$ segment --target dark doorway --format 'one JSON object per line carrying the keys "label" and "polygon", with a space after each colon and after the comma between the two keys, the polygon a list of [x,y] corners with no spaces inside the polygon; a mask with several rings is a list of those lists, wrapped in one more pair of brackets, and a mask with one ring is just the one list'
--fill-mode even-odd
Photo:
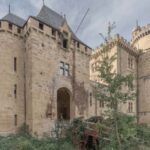
{"label": "dark doorway", "polygon": [[62,88],[58,90],[57,93],[57,114],[58,120],[63,120],[61,119],[66,120],[70,120],[70,94],[69,90],[65,88]]}

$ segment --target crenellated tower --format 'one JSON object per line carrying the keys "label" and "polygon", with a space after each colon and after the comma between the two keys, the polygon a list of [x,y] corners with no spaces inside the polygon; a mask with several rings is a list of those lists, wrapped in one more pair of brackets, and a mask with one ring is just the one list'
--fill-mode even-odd
{"label": "crenellated tower", "polygon": [[138,98],[139,116],[139,122],[142,123],[146,123],[150,125],[150,88],[150,24],[147,25],[142,27],[138,26],[136,28],[132,33],[132,45],[136,47],[140,52],[138,58],[138,66],[137,70],[138,78],[138,92],[137,90]]}
{"label": "crenellated tower", "polygon": [[147,25],[142,27],[138,26],[133,30],[132,35],[132,39],[131,41],[132,45],[138,49],[142,50],[143,51],[148,51],[146,50],[150,49],[150,24]]}

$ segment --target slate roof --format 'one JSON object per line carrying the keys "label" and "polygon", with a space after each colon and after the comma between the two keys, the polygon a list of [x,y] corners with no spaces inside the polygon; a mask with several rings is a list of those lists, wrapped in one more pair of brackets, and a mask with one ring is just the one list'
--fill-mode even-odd
{"label": "slate roof", "polygon": [[26,21],[23,19],[11,13],[8,13],[7,15],[2,18],[2,20],[5,20],[10,22],[20,27],[22,27],[25,23]]}
{"label": "slate roof", "polygon": [[[58,30],[60,26],[61,27],[64,23],[65,21],[66,23],[66,19],[62,16],[56,12],[44,5],[41,9],[39,13],[36,17],[33,17],[40,21]],[[11,13],[8,13],[7,15],[2,18],[2,20],[5,20],[10,22],[20,27],[23,27],[26,22],[25,20]],[[84,43],[79,39],[78,38],[74,33],[70,27],[69,28],[69,29],[72,34],[72,38],[77,41],[78,41],[83,44],[87,46],[85,43]]]}
{"label": "slate roof", "polygon": [[39,13],[36,17],[36,18],[44,23],[45,23],[57,29],[59,29],[60,26],[64,23],[65,19],[60,15],[49,8],[45,6],[43,6]]}
{"label": "slate roof", "polygon": [[[42,22],[47,24],[55,28],[55,29],[59,29],[59,27],[63,25],[63,24],[66,20],[65,18],[56,12],[44,5],[37,16],[35,17]],[[72,34],[72,38],[84,44],[84,43],[79,40],[73,32],[71,28],[69,26],[69,29]]]}

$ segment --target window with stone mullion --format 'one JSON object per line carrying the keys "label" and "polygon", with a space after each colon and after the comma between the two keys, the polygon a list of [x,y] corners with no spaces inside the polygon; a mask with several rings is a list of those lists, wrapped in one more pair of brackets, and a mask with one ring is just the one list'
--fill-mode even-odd
{"label": "window with stone mullion", "polygon": [[62,62],[60,62],[60,74],[65,76],[69,76],[69,64]]}

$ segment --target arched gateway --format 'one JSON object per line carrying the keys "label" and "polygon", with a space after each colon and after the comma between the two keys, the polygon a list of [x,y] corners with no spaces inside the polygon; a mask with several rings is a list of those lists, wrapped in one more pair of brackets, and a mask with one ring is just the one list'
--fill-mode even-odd
{"label": "arched gateway", "polygon": [[70,120],[70,91],[66,88],[60,88],[59,90],[58,88],[57,95],[57,117],[59,121],[61,119],[66,120]]}

